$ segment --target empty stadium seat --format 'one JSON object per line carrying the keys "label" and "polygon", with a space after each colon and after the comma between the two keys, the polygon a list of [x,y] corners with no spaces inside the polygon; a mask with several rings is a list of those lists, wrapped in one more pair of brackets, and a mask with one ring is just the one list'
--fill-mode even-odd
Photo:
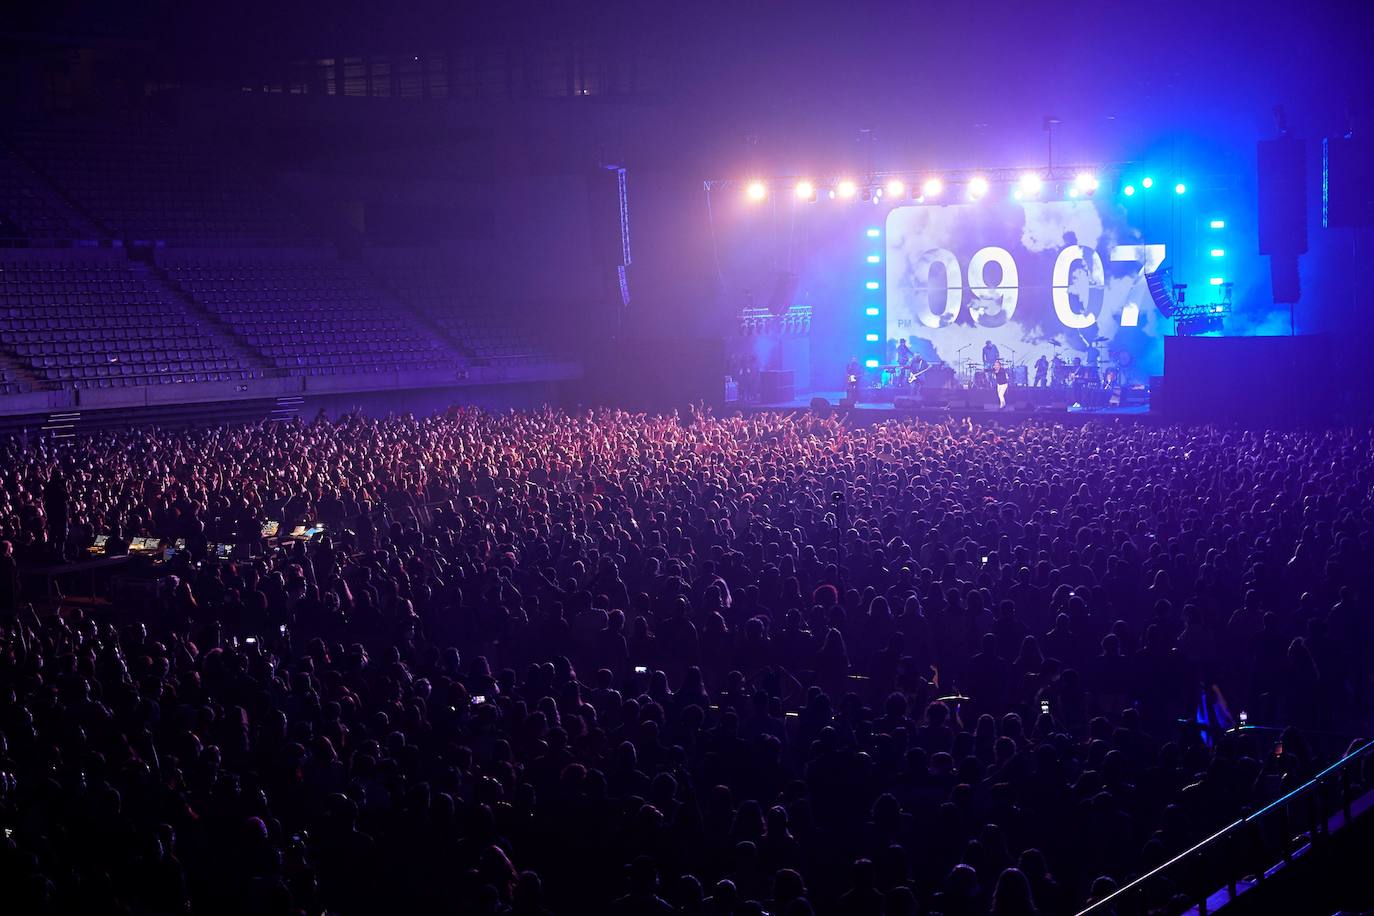
{"label": "empty stadium seat", "polygon": [[202,380],[228,379],[240,366],[239,360],[189,314],[184,304],[170,299],[162,288],[143,279],[127,262],[106,258],[74,259],[0,261],[0,348],[29,366],[42,379],[76,387],[109,387],[109,379],[187,380],[195,362],[203,364]]}
{"label": "empty stadium seat", "polygon": [[293,375],[317,375],[396,370],[441,370],[457,366],[458,354],[417,325],[413,314],[369,279],[367,272],[326,255],[303,256],[298,259],[256,259],[223,254],[187,252],[165,259],[162,266],[177,287],[227,324],[271,365]]}
{"label": "empty stadium seat", "polygon": [[499,304],[466,294],[467,281],[461,270],[446,263],[442,257],[431,251],[409,249],[373,255],[371,267],[401,299],[412,306],[446,334],[461,345],[476,361],[504,365],[542,361],[550,358],[550,348],[512,326],[508,311]]}

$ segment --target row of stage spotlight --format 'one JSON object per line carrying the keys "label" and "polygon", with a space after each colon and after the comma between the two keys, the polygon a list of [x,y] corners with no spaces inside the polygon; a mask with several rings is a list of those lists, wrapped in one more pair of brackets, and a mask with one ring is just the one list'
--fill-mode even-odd
{"label": "row of stage spotlight", "polygon": [[[862,185],[850,179],[842,179],[825,188],[807,179],[797,180],[792,187],[793,195],[801,201],[814,202],[822,198],[844,201],[858,199],[875,204],[885,198],[891,201],[911,200],[922,203],[957,197],[940,177],[929,177],[919,185],[909,185],[896,177],[880,185]],[[1031,172],[1021,175],[1014,184],[1011,196],[1017,200],[1033,200],[1057,190],[1060,197],[1076,198],[1093,196],[1102,185],[1096,175],[1086,172],[1078,174],[1072,181],[1050,183],[1039,174]],[[987,196],[991,189],[989,179],[975,175],[963,182],[963,196],[969,200],[978,200]],[[745,185],[745,197],[752,202],[761,202],[768,198],[770,191],[769,183],[754,179]],[[1124,196],[1133,197],[1139,192],[1136,184],[1124,184],[1120,190]],[[1154,178],[1146,176],[1140,181],[1139,188],[1148,191],[1155,186]],[[1176,195],[1186,194],[1187,186],[1180,181],[1173,187]]]}

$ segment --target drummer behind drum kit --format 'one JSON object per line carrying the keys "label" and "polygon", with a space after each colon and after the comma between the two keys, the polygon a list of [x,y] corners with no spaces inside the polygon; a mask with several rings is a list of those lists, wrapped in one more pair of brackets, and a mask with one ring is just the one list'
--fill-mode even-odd
{"label": "drummer behind drum kit", "polygon": [[[1099,407],[1119,404],[1126,371],[1132,359],[1126,351],[1111,351],[1109,361],[1102,358],[1102,349],[1109,339],[1099,337],[1083,341],[1087,349],[1069,351],[1083,362],[1077,367],[1059,355],[1064,346],[1056,337],[1045,341],[1055,347],[1047,387],[1072,393],[1071,400],[1084,407]],[[971,359],[958,359],[952,364],[941,362],[912,362],[878,367],[880,388],[903,389],[915,392],[960,388],[992,391],[995,387],[994,371]],[[1030,369],[1023,361],[1018,361],[1013,350],[1009,370],[1012,385],[1024,388],[1031,386]]]}

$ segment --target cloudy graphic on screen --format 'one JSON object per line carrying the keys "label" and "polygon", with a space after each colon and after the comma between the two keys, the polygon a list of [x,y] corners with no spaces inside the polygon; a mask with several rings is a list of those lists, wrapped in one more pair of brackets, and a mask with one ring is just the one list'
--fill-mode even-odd
{"label": "cloudy graphic on screen", "polygon": [[906,206],[891,210],[887,222],[887,336],[890,349],[904,337],[921,356],[957,367],[970,361],[981,364],[982,346],[990,340],[1007,360],[1029,368],[1040,355],[1117,367],[1125,380],[1143,382],[1162,369],[1162,329],[1142,276],[1165,258],[1164,245],[1143,237],[1125,222],[1124,214],[1110,203],[1086,200],[1023,202],[986,200],[947,206]]}

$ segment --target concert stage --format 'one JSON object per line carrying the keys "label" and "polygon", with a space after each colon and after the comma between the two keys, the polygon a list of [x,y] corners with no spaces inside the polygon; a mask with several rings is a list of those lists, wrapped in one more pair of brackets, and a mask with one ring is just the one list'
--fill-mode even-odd
{"label": "concert stage", "polygon": [[1094,419],[1145,419],[1151,416],[1148,402],[1125,405],[1086,408],[1062,404],[1036,404],[1009,395],[1009,407],[1000,410],[995,403],[970,402],[960,397],[941,402],[904,398],[895,403],[890,391],[877,390],[861,392],[859,399],[851,406],[843,405],[844,391],[835,390],[813,392],[786,400],[770,402],[740,403],[729,405],[746,412],[810,410],[814,399],[823,398],[832,411],[848,413],[856,419],[868,422],[911,417],[930,420],[967,417],[987,421],[1020,421],[1032,418],[1069,422],[1084,422]]}
{"label": "concert stage", "polygon": [[994,392],[981,386],[927,389],[915,396],[906,388],[862,387],[853,406],[842,406],[843,390],[827,390],[736,405],[743,410],[785,410],[810,409],[813,398],[824,398],[831,410],[849,410],[871,420],[912,416],[926,418],[966,417],[1014,421],[1035,417],[1070,422],[1101,418],[1133,418],[1172,423],[1214,423],[1251,427],[1269,427],[1330,421],[1352,411],[1351,385],[1343,382],[1333,367],[1331,339],[1321,336],[1166,337],[1167,372],[1149,387],[1129,386],[1113,390],[1087,389],[1088,404],[1081,406],[1071,403],[1075,395],[1071,388],[1012,386],[1007,393],[1008,408],[999,410]]}

